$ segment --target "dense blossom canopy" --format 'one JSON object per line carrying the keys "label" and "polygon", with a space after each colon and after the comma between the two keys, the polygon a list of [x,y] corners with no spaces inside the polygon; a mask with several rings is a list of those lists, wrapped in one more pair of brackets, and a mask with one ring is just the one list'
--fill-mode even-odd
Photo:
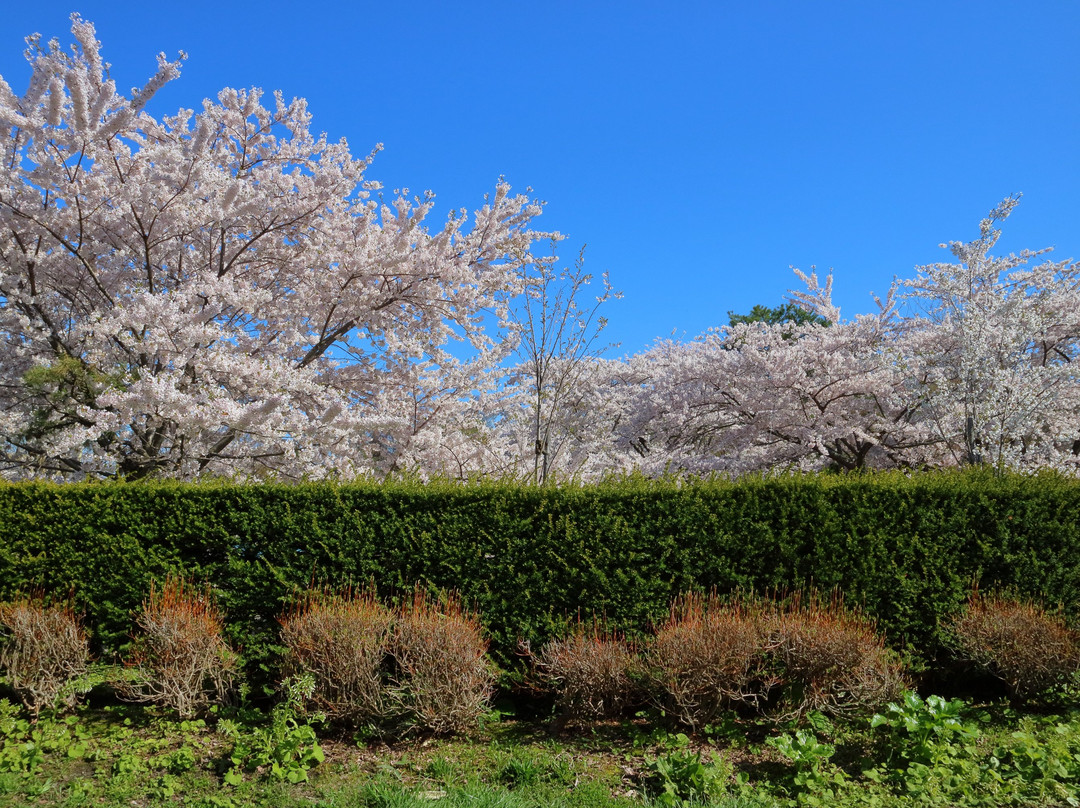
{"label": "dense blossom canopy", "polygon": [[[74,52],[29,38],[31,81],[20,97],[0,78],[0,334],[4,353],[0,406],[1,462],[9,473],[137,476],[275,472],[292,476],[365,473],[456,449],[462,393],[504,348],[484,327],[505,318],[508,299],[520,291],[533,242],[553,236],[529,229],[541,206],[502,183],[471,218],[459,210],[435,233],[424,227],[433,197],[371,199],[378,186],[363,179],[370,158],[354,159],[345,144],[312,134],[305,102],[275,95],[267,106],[260,90],[224,90],[200,109],[157,119],[144,110],[157,89],[178,75],[180,63],[159,56],[157,72],[144,87],[125,98],[110,79],[91,25],[73,16]],[[469,358],[447,349],[454,340],[471,347]]]}
{"label": "dense blossom canopy", "polygon": [[637,447],[647,468],[743,472],[776,468],[835,469],[939,467],[979,463],[1020,470],[1048,467],[1074,472],[1080,461],[1080,379],[1073,361],[1080,346],[1080,264],[1068,261],[1029,264],[1047,250],[995,258],[990,252],[1001,234],[998,227],[1019,201],[1010,197],[981,222],[978,240],[947,245],[959,262],[921,267],[916,278],[895,283],[876,313],[844,321],[831,300],[832,276],[822,287],[816,275],[797,272],[808,288],[792,295],[796,304],[818,316],[818,321],[740,322],[711,332],[690,343],[664,342],[626,362],[632,379],[621,438],[627,446]]}
{"label": "dense blossom canopy", "polygon": [[158,118],[146,110],[156,91],[179,75],[180,63],[160,55],[155,76],[128,95],[117,92],[91,25],[74,15],[72,51],[29,38],[30,85],[20,96],[0,77],[0,473],[8,477],[344,477],[410,472],[456,476],[509,474],[538,481],[630,470],[740,473],[755,470],[942,466],[983,463],[1002,468],[1075,470],[1080,456],[1080,387],[1074,367],[1080,336],[1080,264],[1042,260],[1040,251],[997,258],[990,253],[1017,198],[1007,199],[982,222],[977,240],[949,245],[957,262],[922,267],[914,279],[897,282],[874,313],[844,320],[831,301],[831,280],[799,272],[805,287],[787,306],[741,317],[690,342],[663,341],[625,360],[604,359],[597,306],[616,295],[605,278],[601,295],[586,303],[590,278],[581,269],[557,270],[554,253],[538,258],[534,246],[561,238],[532,228],[542,205],[501,181],[476,212],[453,211],[442,227],[428,229],[434,196],[384,195],[365,175],[371,159],[312,132],[305,102],[226,88],[200,108]]}

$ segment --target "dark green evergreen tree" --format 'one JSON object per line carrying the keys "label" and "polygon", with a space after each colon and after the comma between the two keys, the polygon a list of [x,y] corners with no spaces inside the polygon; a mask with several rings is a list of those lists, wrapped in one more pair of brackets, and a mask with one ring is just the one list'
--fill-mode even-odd
{"label": "dark green evergreen tree", "polygon": [[729,325],[733,326],[742,323],[752,323],[759,322],[771,325],[790,323],[800,326],[809,323],[815,323],[825,326],[831,325],[830,321],[823,317],[808,311],[791,302],[787,302],[779,306],[771,308],[758,304],[753,306],[749,314],[737,314],[732,311],[728,311]]}

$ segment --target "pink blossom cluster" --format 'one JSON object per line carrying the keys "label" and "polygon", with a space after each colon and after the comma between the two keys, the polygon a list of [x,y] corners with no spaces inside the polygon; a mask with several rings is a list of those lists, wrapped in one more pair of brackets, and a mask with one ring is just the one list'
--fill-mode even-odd
{"label": "pink blossom cluster", "polygon": [[157,71],[145,85],[124,96],[109,77],[92,25],[72,15],[73,49],[29,37],[30,86],[20,96],[0,77],[0,470],[8,478],[174,477],[228,476],[246,479],[348,478],[410,472],[426,476],[509,475],[541,482],[635,470],[739,473],[789,469],[918,468],[988,463],[996,468],[1076,470],[1080,450],[1080,387],[1074,368],[1080,337],[1080,264],[1042,260],[1040,251],[997,258],[990,253],[1017,198],[1005,200],[981,225],[978,240],[949,245],[957,262],[922,267],[914,279],[896,282],[875,313],[844,321],[831,299],[832,280],[805,273],[792,301],[819,317],[800,323],[744,322],[713,330],[690,342],[664,341],[624,360],[605,359],[599,306],[616,295],[604,277],[602,293],[586,303],[590,276],[533,250],[562,236],[532,228],[543,205],[500,181],[476,211],[454,210],[441,227],[428,226],[434,195],[387,194],[364,176],[373,156],[353,158],[346,143],[312,133],[305,101],[227,88],[195,110],[154,118],[145,108],[157,90],[178,76],[182,60],[159,56]]}
{"label": "pink blossom cluster", "polygon": [[542,205],[501,182],[473,215],[455,210],[442,227],[427,227],[433,194],[410,199],[407,190],[385,199],[364,175],[371,158],[354,159],[345,143],[311,133],[306,102],[229,89],[194,110],[156,119],[144,109],[155,92],[179,74],[180,63],[159,55],[156,75],[125,97],[109,77],[92,25],[73,15],[73,52],[28,38],[31,81],[20,97],[0,78],[0,337],[3,347],[0,394],[0,466],[8,476],[116,476],[281,475],[292,478],[363,474],[413,466],[423,457],[438,467],[477,451],[465,437],[476,416],[465,405],[505,353],[504,338],[488,332],[506,324],[508,301],[522,290],[534,242],[558,236],[531,229]]}
{"label": "pink blossom cluster", "polygon": [[844,321],[831,300],[831,276],[822,288],[816,275],[798,272],[808,289],[793,294],[793,301],[826,321],[775,324],[741,323],[712,331],[689,343],[662,342],[618,368],[625,426],[617,432],[625,445],[637,449],[645,469],[739,472],[784,469],[932,468],[977,464],[1016,470],[1051,468],[1074,473],[1080,462],[1080,382],[1074,362],[1080,348],[1080,264],[1068,261],[1033,263],[1044,251],[997,257],[990,253],[1000,234],[998,227],[1019,201],[1010,197],[982,221],[978,240],[948,245],[958,262],[920,267],[916,278],[896,282],[875,313]]}

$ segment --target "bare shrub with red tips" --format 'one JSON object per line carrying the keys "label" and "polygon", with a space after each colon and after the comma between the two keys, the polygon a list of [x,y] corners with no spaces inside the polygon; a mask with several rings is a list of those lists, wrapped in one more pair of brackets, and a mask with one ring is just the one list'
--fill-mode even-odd
{"label": "bare shrub with red tips", "polygon": [[359,724],[376,722],[386,717],[390,710],[384,678],[385,661],[388,653],[393,614],[376,597],[373,591],[354,592],[347,590],[339,594],[324,591],[308,592],[291,613],[282,619],[282,641],[288,650],[286,662],[287,674],[311,673],[316,686],[311,699],[313,705],[333,718]]}
{"label": "bare shrub with red tips", "polygon": [[772,652],[788,691],[788,718],[814,710],[833,715],[851,714],[873,710],[896,698],[904,687],[900,661],[895,653],[887,648],[873,621],[856,610],[846,607],[842,595],[835,590],[827,599],[815,594],[796,593],[772,618]]}
{"label": "bare shrub with red tips", "polygon": [[624,638],[608,630],[603,621],[595,620],[589,625],[579,623],[568,637],[548,642],[535,659],[535,667],[541,678],[558,693],[558,706],[565,718],[596,719],[618,715],[637,693],[636,674],[640,666],[635,650]]}
{"label": "bare shrub with red tips", "polygon": [[769,621],[761,605],[744,598],[722,601],[715,595],[686,594],[673,604],[669,618],[659,629],[646,655],[651,677],[660,691],[663,705],[683,723],[695,728],[710,723],[722,712],[738,704],[759,705],[776,681],[767,668],[770,646]]}
{"label": "bare shrub with red tips", "polygon": [[494,685],[494,673],[486,656],[487,644],[479,617],[465,609],[455,593],[436,599],[417,587],[412,603],[398,610],[391,648],[400,676],[392,694],[403,710],[403,718],[415,728],[438,734],[461,732],[475,728],[488,709]]}
{"label": "bare shrub with red tips", "polygon": [[6,604],[0,604],[0,624],[6,637],[0,652],[0,666],[9,684],[36,720],[41,710],[62,705],[70,708],[75,705],[76,694],[69,686],[72,680],[86,673],[89,654],[88,639],[80,619],[70,604],[46,604],[43,592],[29,598]]}
{"label": "bare shrub with red tips", "polygon": [[964,610],[951,623],[951,631],[963,656],[1004,681],[1014,694],[1023,699],[1035,698],[1060,685],[1067,683],[1080,668],[1080,635],[1068,627],[1061,616],[1048,613],[1042,606],[992,593],[985,596],[974,590]]}
{"label": "bare shrub with red tips", "polygon": [[140,633],[135,639],[134,647],[127,663],[128,679],[120,684],[120,693],[128,699],[160,704],[175,710],[182,718],[192,717],[212,704],[225,702],[232,692],[237,666],[237,656],[222,638],[223,620],[208,586],[197,587],[181,578],[169,576],[160,589],[153,582],[136,620]]}

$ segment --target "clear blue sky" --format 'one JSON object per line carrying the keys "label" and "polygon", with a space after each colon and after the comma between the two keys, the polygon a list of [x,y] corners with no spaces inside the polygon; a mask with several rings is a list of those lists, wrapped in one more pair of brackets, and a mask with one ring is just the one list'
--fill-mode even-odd
{"label": "clear blue sky", "polygon": [[1005,195],[1023,191],[1025,200],[1009,222],[1001,246],[1006,250],[1055,246],[1057,258],[1080,257],[1080,4],[1074,0],[1013,2],[637,2],[319,2],[121,2],[41,0],[6,4],[0,24],[0,73],[20,92],[27,78],[22,38],[33,31],[69,43],[68,14],[75,10],[94,23],[119,87],[141,84],[153,71],[156,52],[190,54],[181,77],[160,94],[157,112],[196,107],[223,86],[257,86],[307,98],[316,129],[347,139],[356,155],[386,144],[368,174],[386,186],[435,191],[444,210],[476,205],[500,175],[549,202],[541,223],[569,235],[562,252],[569,262],[587,242],[587,265],[595,274],[606,268],[625,297],[608,308],[609,337],[631,353],[670,333],[691,337],[758,303],[776,305],[797,282],[788,265],[835,270],[836,297],[846,317],[872,308],[869,292],[884,293],[894,275],[911,276],[915,265],[947,258],[939,242],[974,238],[979,220]]}

